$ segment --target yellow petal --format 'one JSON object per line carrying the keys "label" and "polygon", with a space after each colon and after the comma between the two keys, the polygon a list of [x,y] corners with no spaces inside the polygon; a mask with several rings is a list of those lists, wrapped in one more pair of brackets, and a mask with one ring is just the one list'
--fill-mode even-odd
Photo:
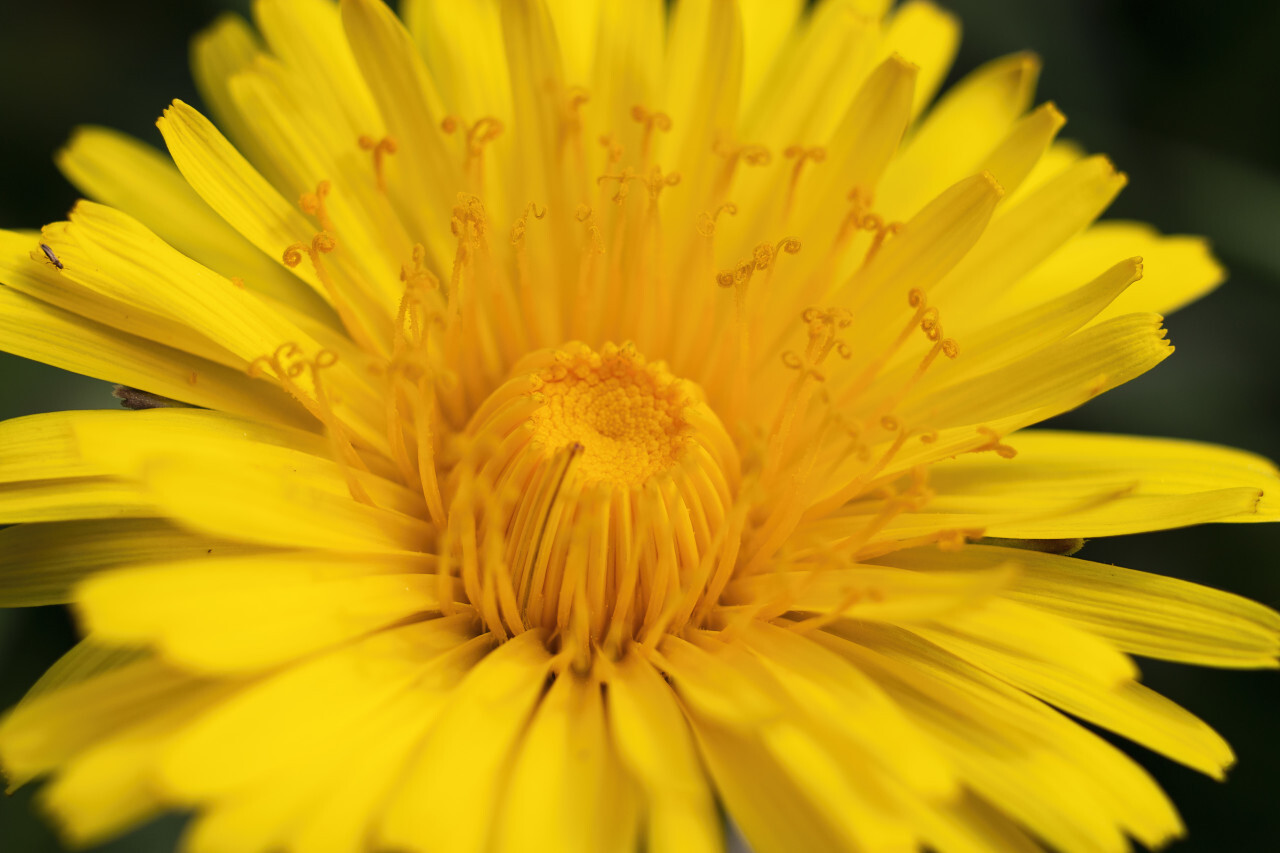
{"label": "yellow petal", "polygon": [[[157,122],[176,166],[195,192],[215,211],[255,246],[271,258],[283,259],[286,248],[298,242],[309,242],[317,229],[246,160],[207,119],[184,102],[177,99]],[[293,268],[293,273],[328,301],[324,288],[311,266],[304,262]]]}
{"label": "yellow petal", "polygon": [[649,849],[656,851],[689,851],[693,853],[719,853],[723,848],[723,829],[688,725],[669,685],[639,654],[630,654],[619,663],[609,679],[609,721],[621,759],[645,791]]}
{"label": "yellow petal", "polygon": [[161,560],[179,560],[216,551],[220,555],[245,553],[250,547],[214,537],[190,534],[161,519],[140,518],[103,520],[70,521],[17,525],[0,530],[0,605],[8,607],[37,606],[70,602],[72,586],[84,578],[99,571],[128,563],[134,565]]}
{"label": "yellow petal", "polygon": [[743,22],[744,58],[742,97],[744,103],[751,104],[757,91],[766,81],[766,75],[772,70],[775,59],[779,56],[797,24],[806,5],[802,0],[741,0],[740,5]]}
{"label": "yellow petal", "polygon": [[322,301],[274,259],[266,256],[225,222],[197,196],[168,158],[144,142],[105,128],[88,126],[78,128],[56,156],[57,165],[66,177],[91,199],[118,209],[135,218],[181,252],[228,277],[239,276],[251,290],[268,295],[324,322],[333,322],[332,313]]}
{"label": "yellow petal", "polygon": [[54,663],[30,688],[15,708],[23,707],[41,696],[133,663],[150,655],[143,650],[134,648],[120,648],[103,645],[92,639],[83,639]]}
{"label": "yellow petal", "polygon": [[132,218],[107,206],[81,201],[71,213],[69,226],[59,231],[46,231],[45,242],[57,250],[66,267],[62,272],[67,278],[108,298],[169,318],[191,329],[198,329],[215,344],[238,357],[224,362],[243,368],[259,356],[275,352],[282,342],[309,343],[302,332],[244,289],[177,252]]}
{"label": "yellow petal", "polygon": [[927,0],[909,0],[896,9],[886,22],[886,29],[881,49],[884,54],[897,52],[920,69],[910,114],[917,117],[930,103],[950,70],[960,39],[960,21],[955,15]]}
{"label": "yellow petal", "polygon": [[752,849],[758,853],[788,853],[799,850],[833,852],[855,849],[853,840],[822,811],[809,794],[785,776],[776,757],[761,744],[759,738],[746,738],[736,731],[720,727],[694,713],[691,718],[700,750],[729,816],[742,831]]}
{"label": "yellow petal", "polygon": [[1190,236],[1164,236],[1146,224],[1105,220],[1095,224],[1065,244],[1039,266],[1016,283],[994,307],[1002,315],[1076,286],[1115,262],[1120,257],[1137,255],[1143,259],[1145,275],[1143,284],[1115,302],[1099,319],[1104,319],[1131,311],[1153,311],[1164,314],[1176,310],[1213,290],[1225,278],[1225,271],[1214,257],[1206,240]]}
{"label": "yellow petal", "polygon": [[366,471],[347,471],[331,458],[332,444],[313,433],[270,426],[206,410],[175,408],[163,408],[138,412],[117,411],[60,413],[43,416],[48,423],[65,422],[75,434],[75,446],[70,450],[85,467],[84,473],[116,475],[125,478],[144,477],[147,466],[159,459],[197,460],[202,457],[212,462],[287,468],[296,487],[327,491],[338,496],[349,496],[353,482],[380,508],[412,516],[426,511],[421,495],[394,481]]}
{"label": "yellow petal", "polygon": [[501,4],[503,34],[508,68],[515,70],[511,82],[513,102],[513,130],[520,140],[519,166],[516,170],[513,189],[517,198],[546,198],[551,205],[567,207],[568,203],[560,194],[563,190],[561,184],[564,128],[559,113],[566,108],[560,102],[566,100],[563,62],[554,24],[546,0],[509,0]]}
{"label": "yellow petal", "polygon": [[[409,232],[421,238],[441,269],[449,269],[441,263],[453,255],[447,219],[457,187],[462,186],[458,165],[447,149],[439,126],[446,115],[433,81],[404,25],[381,0],[348,0],[341,5],[343,25],[359,68],[383,117],[388,134],[396,141],[398,151],[385,166],[389,171],[387,189],[403,221],[409,225]],[[482,116],[462,116],[465,121],[474,121]],[[471,42],[461,41],[455,46],[460,49]]]}
{"label": "yellow petal", "polygon": [[139,720],[128,720],[108,737],[73,758],[39,794],[41,804],[54,815],[67,838],[76,845],[89,845],[105,840],[161,812],[167,804],[154,788],[153,771],[157,757],[166,744],[194,716],[214,705],[237,688],[234,684],[211,683],[181,696],[169,697]]}
{"label": "yellow petal", "polygon": [[[996,321],[963,337],[958,357],[944,369],[928,373],[914,390],[921,395],[970,377],[991,371],[1029,356],[1036,351],[1055,345],[1083,327],[1111,305],[1114,300],[1143,277],[1143,267],[1140,259],[1132,258],[1115,264],[1089,283],[1027,308],[1018,314]],[[909,361],[896,370],[889,372],[877,383],[888,390],[908,381],[915,368],[915,363]]]}
{"label": "yellow petal", "polygon": [[1277,510],[1269,495],[1278,488],[1276,471],[1265,459],[1240,451],[1183,441],[1033,430],[1010,439],[1019,454],[1011,460],[991,454],[970,454],[934,468],[929,483],[938,493],[928,508],[931,512],[986,512],[1018,505],[1029,509],[1028,494],[1064,500],[1112,491],[1115,499],[1050,518],[1033,518],[994,523],[987,529],[991,536],[1014,538],[1068,538],[1123,534],[1214,521],[1240,522],[1265,521],[1276,517]]}
{"label": "yellow petal", "polygon": [[906,422],[938,429],[963,424],[989,424],[998,429],[996,422],[1020,413],[1037,413],[1019,427],[1076,406],[1149,370],[1173,352],[1157,315],[1132,314],[1087,328],[1048,348],[985,375],[958,382],[936,392],[907,401],[897,413]]}
{"label": "yellow petal", "polygon": [[751,647],[763,666],[792,699],[796,700],[823,730],[831,753],[844,756],[846,764],[871,763],[880,765],[881,771],[929,801],[954,798],[960,788],[948,762],[934,750],[874,681],[844,659],[800,633],[756,620],[745,629],[743,639]]}
{"label": "yellow petal", "polygon": [[900,624],[937,619],[976,606],[1009,585],[1017,575],[1011,566],[989,567],[986,571],[938,573],[903,572],[860,565],[851,569],[830,568],[758,574],[733,580],[725,587],[724,601],[730,604],[772,603],[787,602],[791,610],[814,613],[844,614],[847,618]]}
{"label": "yellow petal", "polygon": [[1280,615],[1270,608],[1236,595],[1181,580],[1057,555],[1032,552],[1011,554],[1008,550],[974,546],[954,557],[981,567],[987,560],[1013,558],[1022,565],[1022,573],[1006,594],[1023,603],[1047,611],[1106,638],[1128,653],[1201,665],[1224,667],[1275,667],[1280,648]]}
{"label": "yellow petal", "polygon": [[242,541],[268,545],[376,553],[422,550],[434,535],[431,526],[420,519],[355,502],[350,496],[311,486],[285,462],[234,465],[231,459],[214,455],[201,458],[164,457],[148,464],[141,474],[147,495],[154,499],[147,515],[166,514],[185,527]]}
{"label": "yellow petal", "polygon": [[465,3],[456,3],[449,0],[407,0],[402,5],[402,16],[439,91],[438,96],[444,110],[470,121],[492,115],[505,123],[512,115],[510,81],[503,44],[499,0],[475,0]]}
{"label": "yellow petal", "polygon": [[[96,289],[102,278],[84,252],[67,222],[45,225],[39,238],[0,230],[0,275],[9,289],[100,324],[224,366],[240,367],[241,361],[201,332],[186,326],[180,321],[136,304],[120,302],[118,288]],[[39,261],[43,254],[39,247],[41,242],[51,246],[65,266],[61,271]],[[79,271],[66,274],[66,261]]]}
{"label": "yellow petal", "polygon": [[160,346],[76,316],[3,287],[0,291],[0,349],[62,368],[178,400],[244,416],[263,423],[308,427],[316,422],[302,408],[277,389],[247,377],[243,373],[187,353]]}
{"label": "yellow petal", "polygon": [[[766,851],[802,848],[823,850],[872,849],[904,853],[915,848],[911,832],[873,774],[859,774],[860,763],[831,752],[828,733],[815,724],[799,700],[793,700],[786,688],[754,657],[717,640],[705,639],[702,655],[733,671],[735,679],[761,695],[777,696],[780,714],[773,720],[752,724],[740,718],[735,721],[704,713],[705,704],[689,703],[687,711],[711,773],[731,815],[756,850]],[[683,699],[690,694],[691,678],[685,677],[675,683],[677,692]],[[779,846],[783,836],[793,834],[789,846]],[[793,816],[784,822],[779,814],[788,812]],[[709,682],[698,689],[712,688]]]}
{"label": "yellow petal", "polygon": [[206,682],[153,659],[144,658],[95,676],[68,684],[41,694],[9,711],[0,724],[0,760],[11,783],[17,785],[59,766],[85,749],[109,737],[123,726],[160,711],[166,703],[178,701],[201,690]]}
{"label": "yellow petal", "polygon": [[358,297],[361,316],[394,312],[404,291],[399,276],[400,266],[412,256],[412,242],[386,196],[378,191],[376,174],[371,155],[356,157],[357,142],[349,135],[337,135],[337,131],[326,132],[324,113],[299,90],[298,80],[277,64],[263,59],[231,80],[231,94],[244,114],[257,116],[252,129],[270,156],[282,183],[277,186],[297,197],[313,192],[324,181],[329,187],[324,199],[324,216],[317,224],[341,238],[337,256],[357,272],[363,293],[348,295],[355,305]]}
{"label": "yellow petal", "polygon": [[386,809],[378,835],[382,845],[393,848],[450,850],[459,853],[479,853],[489,848],[492,825],[496,822],[506,767],[524,732],[545,684],[551,658],[538,631],[527,631],[505,642],[478,663],[453,693]]}
{"label": "yellow petal", "polygon": [[1008,193],[1013,195],[1049,147],[1066,120],[1051,101],[1039,107],[1015,123],[1005,138],[988,157],[984,164],[984,169],[991,172]]}
{"label": "yellow petal", "polygon": [[0,524],[62,521],[76,519],[119,519],[153,517],[159,514],[157,504],[135,484],[109,477],[88,477],[59,480],[31,481],[0,485]]}
{"label": "yellow petal", "polygon": [[[590,91],[592,100],[585,116],[592,130],[592,139],[611,133],[626,151],[638,152],[642,149],[643,126],[631,117],[632,106],[639,105],[650,111],[663,108],[661,91],[666,43],[666,10],[664,0],[634,0],[626,3],[607,2],[601,3],[599,40]],[[604,161],[596,161],[601,163],[600,173],[606,173]]]}
{"label": "yellow petal", "polygon": [[[76,610],[86,629],[106,642],[121,645],[152,644],[164,658],[196,671],[220,673],[261,670],[359,636],[411,616],[437,610],[437,578],[421,572],[423,560],[379,561],[377,574],[371,573],[367,561],[314,554],[216,557],[105,571],[86,580],[75,589]],[[417,573],[393,573],[417,568]]]}
{"label": "yellow petal", "polygon": [[[884,60],[869,76],[853,100],[827,146],[827,158],[821,165],[821,180],[800,181],[796,191],[794,222],[797,231],[819,246],[835,240],[843,224],[842,218],[831,215],[832,209],[847,206],[849,193],[856,190],[863,198],[872,199],[881,176],[896,151],[909,118],[909,109],[917,68],[895,54]],[[766,195],[777,190],[773,185],[762,185],[755,203],[771,209]],[[803,269],[809,269],[826,259],[822,257],[807,257],[802,254],[800,261]]]}
{"label": "yellow petal", "polygon": [[712,151],[717,141],[734,139],[739,109],[743,55],[741,20],[737,3],[718,0],[688,0],[675,7],[668,29],[666,64],[662,101],[672,120],[672,128],[657,140],[654,161],[666,171],[678,171],[681,175],[681,193],[673,196],[669,210],[674,221],[694,221],[697,213],[720,203],[710,198],[717,171],[703,167],[707,151]]}
{"label": "yellow petal", "polygon": [[608,0],[547,0],[548,10],[554,23],[558,42],[561,48],[566,82],[571,85],[583,86],[589,83],[594,63],[601,8]]}
{"label": "yellow petal", "polygon": [[[346,761],[338,768],[329,767],[329,774],[338,778],[327,778],[323,789],[296,821],[288,835],[287,848],[296,853],[348,853],[366,846],[386,802],[390,800],[403,771],[447,700],[445,692],[414,691],[404,696],[370,724],[349,735],[351,750]],[[292,774],[292,766],[287,766],[285,772]]]}
{"label": "yellow petal", "polygon": [[[942,193],[902,227],[901,231],[886,242],[883,248],[838,291],[837,299],[848,306],[854,315],[848,337],[860,341],[859,351],[878,354],[899,331],[898,316],[905,322],[909,317],[908,293],[913,290],[927,292],[953,268],[979,240],[1003,192],[990,175],[984,173],[962,180]],[[852,378],[859,372],[851,369],[846,375]]]}
{"label": "yellow petal", "polygon": [[595,682],[565,673],[556,679],[539,705],[511,765],[494,830],[493,850],[514,852],[533,848],[574,853],[628,853],[635,850],[639,836],[631,781],[620,775],[607,730],[601,690]]}
{"label": "yellow petal", "polygon": [[[913,214],[950,184],[979,168],[982,160],[1004,138],[1015,121],[1029,107],[1040,66],[1039,59],[1029,54],[1016,54],[989,63],[975,71],[950,90],[928,114],[882,181],[876,201],[876,211],[888,221],[902,219]],[[909,61],[913,57],[908,52],[903,54]]]}
{"label": "yellow petal", "polygon": [[1059,850],[1127,852],[1126,829],[1152,848],[1182,833],[1181,823],[1166,796],[1142,768],[1118,750],[1048,706],[936,646],[898,629],[847,622],[836,623],[817,637],[873,675],[953,762],[971,789]]}
{"label": "yellow petal", "polygon": [[778,154],[788,145],[824,145],[864,80],[873,61],[878,31],[877,20],[861,12],[849,0],[830,0],[816,7],[805,24],[762,85],[756,100],[744,116],[742,135],[745,141],[767,145]]}
{"label": "yellow petal", "polygon": [[911,630],[959,656],[986,668],[989,661],[998,655],[1027,667],[1039,666],[1046,670],[1061,672],[1064,678],[1076,678],[1099,687],[1114,687],[1137,676],[1137,668],[1129,658],[1108,642],[1059,619],[1015,602],[1001,599],[992,599],[982,606],[939,619],[934,625],[912,626]]}
{"label": "yellow petal", "polygon": [[278,767],[284,768],[330,738],[341,738],[347,730],[360,726],[399,695],[408,694],[419,681],[422,694],[447,691],[476,660],[486,643],[476,640],[467,617],[424,621],[377,633],[361,641],[282,670],[248,686],[186,727],[166,748],[160,759],[157,782],[166,795],[188,804],[231,795]]}
{"label": "yellow petal", "polygon": [[[997,302],[1007,289],[1095,219],[1111,202],[1127,182],[1127,176],[1117,172],[1105,157],[1097,156],[1079,162],[1011,208],[1001,210],[974,249],[938,287],[938,295],[951,331],[963,340],[966,333],[989,315],[988,306]],[[1135,253],[1131,251],[1110,259],[1112,263]]]}
{"label": "yellow petal", "polygon": [[[228,84],[240,71],[250,66],[257,56],[263,55],[263,49],[253,28],[239,15],[225,12],[191,41],[191,65],[197,88],[212,117],[247,159],[259,169],[266,168],[267,160],[251,131],[251,120],[239,112],[230,95]],[[276,175],[266,174],[268,181],[274,181]]]}
{"label": "yellow petal", "polygon": [[334,3],[324,0],[259,0],[253,6],[254,20],[273,54],[278,57],[309,86],[311,97],[323,100],[326,106],[325,116],[345,125],[350,142],[354,144],[359,135],[366,134],[378,139],[384,135],[381,117],[344,35],[342,19]]}
{"label": "yellow petal", "polygon": [[688,708],[717,724],[747,730],[779,715],[779,707],[774,698],[762,692],[736,669],[726,650],[725,656],[712,655],[695,644],[668,634],[659,645],[660,656],[654,663],[665,672]]}

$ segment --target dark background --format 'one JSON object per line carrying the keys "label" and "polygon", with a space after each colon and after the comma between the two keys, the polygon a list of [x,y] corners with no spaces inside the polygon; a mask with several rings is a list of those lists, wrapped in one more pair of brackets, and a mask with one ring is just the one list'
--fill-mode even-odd
{"label": "dark background", "polygon": [[[1112,0],[942,0],[965,21],[957,74],[1003,53],[1030,47],[1045,59],[1039,99],[1053,99],[1070,119],[1063,135],[1110,154],[1132,181],[1108,215],[1150,221],[1165,231],[1208,234],[1231,273],[1227,286],[1168,322],[1178,353],[1156,370],[1068,416],[1058,426],[1216,441],[1280,458],[1280,431],[1273,416],[1280,383],[1277,354],[1280,330],[1280,84],[1275,45],[1280,35],[1280,4],[1269,2],[1116,2]],[[130,0],[49,0],[39,3],[0,2],[0,228],[34,227],[63,217],[76,196],[52,165],[51,156],[75,124],[100,122],[160,144],[152,121],[175,96],[198,103],[186,66],[188,38],[223,9],[247,10],[248,0]],[[1280,678],[1274,673],[1220,671],[1143,662],[1146,682],[1204,717],[1232,742],[1241,760],[1223,785],[1138,749],[1132,750],[1175,798],[1192,836],[1172,848],[1177,852],[1274,850],[1280,836],[1280,741],[1273,732],[1280,703]],[[1280,607],[1280,525],[1223,525],[1092,542],[1081,556],[1204,582]],[[0,612],[0,708],[9,706],[72,641],[73,633],[60,608]],[[61,409],[114,407],[105,384],[0,354],[0,418]],[[49,830],[32,816],[30,786],[0,802],[0,849],[22,853],[61,851]],[[171,818],[101,848],[102,853],[159,853],[173,849],[179,819]]]}

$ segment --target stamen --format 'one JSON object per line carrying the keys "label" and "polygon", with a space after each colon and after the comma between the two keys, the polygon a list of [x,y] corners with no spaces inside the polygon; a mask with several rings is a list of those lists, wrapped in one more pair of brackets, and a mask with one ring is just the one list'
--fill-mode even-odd
{"label": "stamen", "polygon": [[775,481],[788,450],[797,419],[806,416],[814,385],[809,380],[826,381],[820,368],[833,350],[846,361],[852,354],[846,343],[838,337],[838,332],[851,325],[852,317],[846,309],[835,307],[824,309],[809,307],[800,315],[807,328],[808,343],[803,356],[790,351],[783,353],[783,364],[799,374],[789,387],[778,411],[769,437],[761,483],[771,484]]}
{"label": "stamen", "polygon": [[874,232],[872,241],[863,259],[864,266],[876,255],[888,237],[901,231],[904,223],[898,222],[886,223],[880,215],[870,212],[874,195],[856,186],[848,195],[852,208],[843,222],[833,249],[838,250],[845,248],[856,232],[860,230]]}
{"label": "stamen", "polygon": [[603,254],[605,250],[601,231],[593,209],[590,205],[583,203],[578,205],[575,214],[576,221],[583,223],[592,254]]}
{"label": "stamen", "polygon": [[451,222],[451,232],[458,242],[447,295],[450,314],[456,320],[460,308],[462,275],[463,270],[476,251],[483,243],[487,230],[487,215],[483,204],[479,198],[467,193],[457,193],[458,204],[453,208]]}
{"label": "stamen", "polygon": [[316,217],[322,231],[331,232],[335,230],[327,212],[325,201],[331,190],[331,186],[329,180],[323,180],[318,183],[315,192],[301,194],[299,205],[303,211],[309,215]]}
{"label": "stamen", "polygon": [[384,169],[384,159],[386,155],[395,154],[398,147],[394,138],[388,136],[376,141],[371,136],[361,135],[358,140],[359,147],[363,150],[372,152],[373,161],[378,191],[386,193],[386,183]]}
{"label": "stamen", "polygon": [[598,141],[606,150],[606,161],[609,166],[615,166],[621,162],[625,150],[623,145],[617,140],[614,134],[610,133],[599,137]]}
{"label": "stamen", "polygon": [[988,438],[987,442],[972,451],[979,452],[992,451],[1002,458],[1011,459],[1015,457],[1017,453],[1016,449],[1006,444],[1001,443],[1001,438],[996,431],[986,426],[979,426],[977,432]]}
{"label": "stamen", "polygon": [[546,215],[546,208],[538,209],[536,202],[530,202],[522,214],[513,225],[511,231],[511,244],[521,248],[524,244],[524,239],[529,217],[532,215],[535,219],[542,220]]}
{"label": "stamen", "polygon": [[719,218],[722,213],[727,213],[731,216],[737,215],[738,209],[736,204],[729,202],[719,205],[714,213],[702,212],[699,216],[697,223],[697,230],[700,235],[709,238],[714,236]]}
{"label": "stamen", "polygon": [[796,160],[792,170],[784,208],[785,213],[788,217],[792,209],[800,178],[806,163],[811,162],[817,164],[824,162],[827,156],[826,148],[819,146],[806,147],[799,145],[791,145],[784,150],[784,156],[790,160]]}
{"label": "stamen", "polygon": [[464,172],[468,173],[475,182],[478,189],[482,189],[484,173],[483,165],[485,146],[503,134],[505,127],[501,120],[492,116],[483,116],[470,125],[456,116],[446,116],[441,123],[441,128],[446,135],[451,135],[460,128],[464,128],[464,145],[465,149]]}
{"label": "stamen", "polygon": [[644,128],[642,137],[641,160],[643,166],[648,166],[651,153],[653,134],[655,129],[665,133],[670,131],[673,125],[670,116],[664,112],[658,111],[651,112],[640,105],[634,105],[631,110],[631,118],[641,124]]}
{"label": "stamen", "polygon": [[740,162],[755,167],[763,167],[772,163],[772,153],[764,146],[750,143],[735,147],[718,140],[713,147],[713,152],[725,160],[724,164],[717,179],[716,189],[712,197],[717,198],[723,197],[729,191]]}
{"label": "stamen", "polygon": [[924,318],[929,310],[925,293],[921,289],[913,288],[908,292],[908,304],[916,309],[911,318],[903,328],[896,339],[877,356],[842,394],[842,401],[847,403],[853,400],[870,386],[880,372],[889,361],[907,341],[916,327],[919,326],[923,329]]}
{"label": "stamen", "polygon": [[296,269],[305,255],[310,259],[316,274],[340,319],[354,340],[368,352],[377,352],[379,348],[373,338],[358,319],[352,306],[338,289],[321,259],[322,255],[333,252],[337,247],[337,241],[329,234],[323,231],[316,234],[309,244],[302,242],[294,243],[285,249],[282,259],[286,266]]}
{"label": "stamen", "polygon": [[611,199],[621,207],[629,193],[630,182],[638,179],[638,176],[633,173],[628,166],[620,174],[606,174],[597,177],[597,185],[601,186],[608,181],[618,181],[618,191]]}
{"label": "stamen", "polygon": [[[321,350],[311,359],[304,358],[297,343],[289,342],[279,346],[273,355],[257,357],[248,367],[248,376],[257,377],[269,369],[285,390],[306,407],[325,427],[333,448],[333,459],[340,467],[352,498],[357,501],[371,506],[375,505],[355,474],[356,470],[367,472],[368,467],[351,442],[344,424],[334,411],[332,400],[321,377],[322,372],[337,363],[337,354],[329,350]],[[298,381],[305,374],[311,379],[311,395],[305,392]]]}
{"label": "stamen", "polygon": [[660,167],[656,165],[651,168],[645,181],[652,201],[656,201],[664,188],[679,185],[682,176],[677,172],[672,172],[664,175]]}

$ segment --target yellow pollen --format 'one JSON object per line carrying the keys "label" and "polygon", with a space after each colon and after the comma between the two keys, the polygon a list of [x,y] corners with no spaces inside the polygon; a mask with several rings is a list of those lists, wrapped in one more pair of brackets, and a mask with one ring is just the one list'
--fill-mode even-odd
{"label": "yellow pollen", "polygon": [[629,343],[619,348],[608,344],[600,355],[584,347],[576,352],[558,352],[556,362],[535,375],[532,381],[538,406],[529,420],[537,443],[552,449],[581,444],[583,451],[574,472],[586,482],[605,482],[620,485],[641,485],[653,476],[672,467],[682,455],[687,427],[684,410],[690,401],[688,390],[659,363],[647,364]]}

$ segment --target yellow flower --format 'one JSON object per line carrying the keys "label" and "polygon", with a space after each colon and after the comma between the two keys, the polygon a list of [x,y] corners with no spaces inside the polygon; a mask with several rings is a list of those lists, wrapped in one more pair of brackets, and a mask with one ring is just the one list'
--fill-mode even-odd
{"label": "yellow flower", "polygon": [[1121,851],[1130,837],[1155,847],[1183,831],[1174,808],[1139,765],[1055,708],[1219,778],[1233,759],[1228,746],[1200,720],[1140,685],[1130,654],[1224,667],[1275,667],[1280,614],[1227,593],[1070,557],[1084,539],[1208,522],[1276,520],[1277,469],[1251,454],[1177,441],[1022,430],[1147,371],[1170,354],[1159,317],[1213,288],[1222,274],[1202,242],[1127,223],[1093,223],[1125,182],[1107,160],[1054,140],[1065,119],[1050,103],[1031,110],[1037,59],[1021,54],[987,64],[933,104],[958,40],[957,22],[925,1],[825,0],[809,13],[798,0],[656,0],[410,1],[405,26],[378,0],[259,0],[257,31],[227,16],[196,40],[193,68],[219,126],[179,101],[158,122],[172,159],[105,129],[78,130],[58,163],[90,198],[40,234],[0,233],[0,345],[11,352],[119,383],[129,411],[55,413],[0,424],[0,604],[73,603],[86,636],[0,725],[0,760],[14,785],[49,774],[41,799],[71,840],[91,843],[168,808],[194,808],[190,852],[722,850],[722,807],[757,851]]}

